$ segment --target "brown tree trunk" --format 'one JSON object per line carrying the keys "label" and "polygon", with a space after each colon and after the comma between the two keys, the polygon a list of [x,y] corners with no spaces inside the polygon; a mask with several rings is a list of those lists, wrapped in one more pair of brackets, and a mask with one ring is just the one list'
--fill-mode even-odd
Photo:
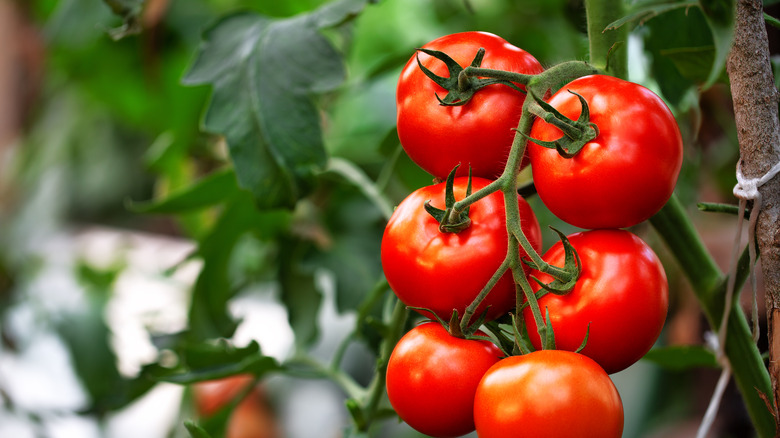
{"label": "brown tree trunk", "polygon": [[[778,118],[778,105],[780,94],[775,87],[771,68],[767,34],[763,14],[762,3],[758,0],[738,0],[735,23],[734,42],[726,67],[730,78],[742,164],[742,172],[746,178],[757,178],[766,174],[780,159],[780,122]],[[766,395],[776,406],[780,406],[780,191],[780,174],[759,188],[763,199],[756,232],[761,264],[764,276],[768,325],[769,353],[769,369],[774,395]]]}

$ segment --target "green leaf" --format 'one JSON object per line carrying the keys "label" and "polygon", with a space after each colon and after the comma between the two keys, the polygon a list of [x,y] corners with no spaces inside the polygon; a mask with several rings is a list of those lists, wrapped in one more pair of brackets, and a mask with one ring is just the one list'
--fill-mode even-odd
{"label": "green leaf", "polygon": [[241,236],[250,231],[265,234],[260,236],[268,238],[286,229],[289,225],[289,213],[285,211],[273,211],[261,212],[257,210],[245,192],[240,192],[228,201],[223,211],[210,231],[200,243],[197,255],[203,259],[204,264],[195,284],[190,311],[190,334],[193,339],[204,339],[231,336],[236,327],[236,323],[229,315],[227,305],[234,292],[229,276],[230,260],[234,249]]}
{"label": "green leaf", "polygon": [[168,368],[155,364],[146,367],[143,371],[144,375],[154,380],[180,384],[190,384],[202,381],[218,379],[238,374],[250,374],[259,377],[268,373],[282,370],[282,368],[274,358],[263,355],[256,341],[252,341],[247,347],[239,348],[234,347],[224,340],[214,343],[185,344],[179,355],[179,362],[175,368]]}
{"label": "green leaf", "polygon": [[324,167],[327,158],[323,143],[319,112],[311,95],[334,89],[342,83],[346,75],[342,56],[320,32],[322,28],[336,24],[355,14],[365,5],[366,1],[349,0],[329,4],[313,12],[283,19],[274,19],[251,13],[244,13],[227,16],[207,30],[197,58],[183,80],[184,84],[210,84],[213,89],[211,100],[203,121],[204,130],[225,136],[240,186],[252,192],[258,205],[263,208],[290,207],[313,189],[318,172]]}
{"label": "green leaf", "polygon": [[158,201],[142,203],[132,203],[129,208],[136,213],[176,214],[197,211],[223,202],[238,190],[234,171],[228,168],[213,172],[195,183],[181,190],[175,192],[166,198]]}
{"label": "green leaf", "polygon": [[714,42],[715,54],[714,61],[712,65],[708,76],[703,88],[706,89],[715,83],[721,74],[725,69],[725,64],[732,44],[734,27],[735,5],[734,0],[700,0],[700,5],[711,31]]}
{"label": "green leaf", "polygon": [[347,189],[334,193],[334,208],[324,209],[326,225],[333,239],[333,244],[326,248],[318,248],[312,259],[314,263],[331,271],[335,277],[337,311],[342,312],[357,308],[363,301],[367,292],[371,290],[382,273],[380,256],[381,238],[385,222],[382,216],[374,206],[353,190]]}
{"label": "green leaf", "polygon": [[719,368],[717,360],[714,354],[708,349],[702,346],[672,346],[666,347],[654,348],[645,355],[643,359],[654,363],[664,368],[676,371],[705,367],[706,368]]}
{"label": "green leaf", "polygon": [[[672,61],[679,72],[687,79],[697,83],[704,83],[709,80],[713,65],[716,61],[716,51],[714,46],[706,46],[708,47],[678,48],[659,51],[661,55],[666,57]],[[729,79],[725,69],[722,69],[716,78],[716,82],[724,83],[728,83]]]}
{"label": "green leaf", "polygon": [[278,279],[281,291],[281,300],[287,308],[289,323],[295,335],[295,342],[300,347],[311,346],[317,339],[319,334],[318,319],[319,310],[322,302],[322,295],[315,283],[315,276],[312,268],[301,263],[310,251],[310,243],[304,241],[282,240],[280,246]]}
{"label": "green leaf", "polygon": [[614,30],[630,22],[637,21],[641,24],[655,17],[670,11],[681,8],[690,8],[699,4],[698,0],[691,0],[675,1],[671,2],[667,0],[662,0],[658,1],[641,2],[634,5],[632,9],[628,11],[626,16],[609,24],[605,30]]}
{"label": "green leaf", "polygon": [[195,423],[189,420],[184,422],[184,425],[190,435],[191,438],[212,438],[210,434],[204,429]]}
{"label": "green leaf", "polygon": [[[649,21],[646,26],[650,32],[645,32],[645,48],[650,54],[652,75],[656,80],[663,96],[673,106],[679,105],[688,91],[694,87],[697,83],[688,72],[682,73],[671,59],[663,54],[677,49],[682,50],[690,50],[694,48],[707,47],[712,48],[714,43],[706,21],[701,10],[697,8],[675,10]],[[706,76],[700,79],[703,82]]]}
{"label": "green leaf", "polygon": [[126,379],[121,376],[117,368],[117,357],[110,343],[110,330],[104,319],[105,306],[110,296],[110,291],[119,273],[118,266],[103,271],[81,263],[77,267],[77,276],[84,287],[89,289],[87,307],[80,311],[66,314],[57,324],[57,330],[69,351],[74,369],[90,398],[90,404],[84,412],[102,416],[110,412],[118,410],[128,405],[150,390],[156,383],[142,376],[135,379]]}

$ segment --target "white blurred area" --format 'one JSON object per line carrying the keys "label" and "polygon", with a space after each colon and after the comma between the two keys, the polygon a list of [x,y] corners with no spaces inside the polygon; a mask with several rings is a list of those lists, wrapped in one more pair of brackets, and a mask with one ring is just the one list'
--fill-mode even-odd
{"label": "white blurred area", "polygon": [[[7,313],[6,327],[16,336],[19,351],[12,354],[0,347],[0,387],[13,402],[13,410],[0,399],[0,438],[139,438],[189,437],[182,424],[192,413],[183,403],[184,387],[172,384],[160,384],[127,408],[109,416],[103,425],[76,413],[88,404],[87,396],[74,372],[66,346],[54,331],[53,322],[65,313],[77,311],[87,305],[84,289],[75,278],[76,263],[80,261],[100,270],[122,265],[104,316],[112,334],[111,342],[117,356],[119,372],[128,377],[136,376],[142,365],[156,360],[158,354],[149,333],[175,333],[186,328],[190,291],[201,267],[200,260],[185,261],[196,246],[191,242],[173,238],[106,228],[89,228],[71,233],[60,232],[42,240],[31,256],[40,257],[38,270],[23,287],[25,295]],[[348,421],[344,407],[344,396],[335,385],[327,381],[294,379],[282,376],[268,376],[266,387],[286,438],[338,437]],[[288,322],[286,309],[275,300],[273,291],[250,290],[230,302],[231,313],[241,322],[232,340],[238,346],[244,346],[254,339],[259,343],[264,354],[283,362],[293,353],[294,336]],[[318,285],[325,295],[319,317],[320,339],[311,354],[326,363],[342,339],[354,327],[354,315],[338,315],[334,305],[332,276],[325,272],[318,274]],[[371,360],[359,347],[350,349],[346,359]],[[41,415],[40,425],[27,420],[27,412]]]}
{"label": "white blurred area", "polygon": [[[186,329],[189,294],[201,266],[200,261],[187,261],[168,274],[168,269],[183,262],[196,247],[191,242],[159,236],[101,228],[91,228],[70,234],[60,233],[52,236],[30,256],[39,257],[38,270],[23,287],[25,299],[16,302],[7,313],[6,327],[14,334],[19,352],[13,354],[0,348],[0,387],[13,402],[13,410],[0,409],[0,438],[47,437],[89,438],[94,437],[166,437],[179,419],[183,386],[160,384],[124,411],[110,417],[103,428],[82,416],[74,414],[89,401],[74,373],[66,346],[53,330],[52,325],[64,312],[76,311],[86,305],[83,287],[74,278],[76,263],[80,261],[96,268],[107,269],[118,264],[124,266],[116,281],[104,315],[112,334],[112,345],[117,355],[119,372],[128,377],[136,375],[143,364],[155,361],[158,353],[151,341],[149,333],[173,333]],[[253,339],[259,342],[264,353],[282,361],[294,344],[285,309],[271,300],[260,300],[244,297],[232,303],[234,314],[244,319],[233,340],[241,347]],[[41,414],[42,425],[35,425],[25,419],[24,412]]]}

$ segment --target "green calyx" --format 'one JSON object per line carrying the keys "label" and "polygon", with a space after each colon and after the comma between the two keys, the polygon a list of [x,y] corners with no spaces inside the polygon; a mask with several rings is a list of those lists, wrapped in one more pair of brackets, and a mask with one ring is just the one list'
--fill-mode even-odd
{"label": "green calyx", "polygon": [[581,261],[579,255],[563,232],[551,227],[551,229],[557,233],[563,246],[565,255],[563,268],[547,264],[540,267],[535,266],[532,262],[524,259],[523,262],[533,268],[544,272],[553,277],[553,281],[549,283],[545,283],[533,276],[530,277],[547,293],[552,293],[558,295],[564,295],[570,292],[573,288],[581,273]]}
{"label": "green calyx", "polygon": [[[508,86],[520,92],[525,92],[508,78],[515,79],[521,83],[526,80],[526,75],[517,74],[480,68],[485,52],[484,48],[480,48],[469,66],[465,69],[444,52],[421,48],[417,50],[444,62],[448,69],[449,76],[445,77],[437,75],[423,65],[418,55],[416,59],[419,67],[425,75],[447,91],[447,95],[443,98],[436,94],[439,103],[444,106],[459,106],[467,104],[475,93],[486,86],[500,84]],[[502,77],[489,77],[495,74]]]}
{"label": "green calyx", "polygon": [[570,90],[568,91],[578,97],[582,108],[581,114],[577,120],[573,120],[565,116],[532,92],[529,93],[535,103],[529,108],[536,116],[553,125],[564,133],[562,137],[552,142],[535,139],[521,132],[526,139],[546,148],[556,149],[563,158],[572,158],[589,142],[595,139],[599,134],[598,127],[590,121],[589,103],[580,95]]}
{"label": "green calyx", "polygon": [[[436,219],[439,224],[439,231],[447,233],[457,233],[464,230],[470,226],[471,220],[468,215],[470,207],[467,207],[459,211],[454,208],[456,201],[453,186],[456,172],[459,166],[456,166],[449,174],[446,182],[445,191],[445,210],[440,209],[432,206],[429,201],[425,201],[424,208],[429,214]],[[469,179],[466,194],[467,197],[472,193],[471,172],[469,172]]]}

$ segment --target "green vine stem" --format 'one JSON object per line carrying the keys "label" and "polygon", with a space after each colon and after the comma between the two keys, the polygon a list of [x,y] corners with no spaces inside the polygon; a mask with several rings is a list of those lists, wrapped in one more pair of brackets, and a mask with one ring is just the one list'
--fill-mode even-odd
{"label": "green vine stem", "polygon": [[625,0],[586,0],[585,2],[589,42],[590,62],[595,66],[618,78],[627,79],[628,75],[628,31],[626,25],[615,29],[606,30],[610,24],[626,15]]}
{"label": "green vine stem", "polygon": [[409,315],[409,311],[405,304],[398,300],[396,300],[393,311],[387,326],[387,331],[380,347],[380,356],[377,360],[376,374],[368,387],[366,396],[362,404],[363,417],[367,420],[364,425],[360,425],[359,430],[366,432],[379,412],[379,406],[385,392],[387,365],[391,354],[395,346],[402,335],[404,327]]}
{"label": "green vine stem", "polygon": [[[712,328],[717,331],[720,326],[724,307],[726,279],[707,250],[686,213],[684,208],[676,197],[672,197],[663,209],[649,220],[671,250],[689,281]],[[775,436],[775,420],[763,398],[772,395],[769,375],[759,351],[752,339],[752,335],[744,313],[739,306],[735,306],[728,320],[728,330],[725,349],[737,385],[742,395],[750,417],[760,437],[767,438]],[[745,281],[746,274],[743,267],[736,282],[740,284]]]}

